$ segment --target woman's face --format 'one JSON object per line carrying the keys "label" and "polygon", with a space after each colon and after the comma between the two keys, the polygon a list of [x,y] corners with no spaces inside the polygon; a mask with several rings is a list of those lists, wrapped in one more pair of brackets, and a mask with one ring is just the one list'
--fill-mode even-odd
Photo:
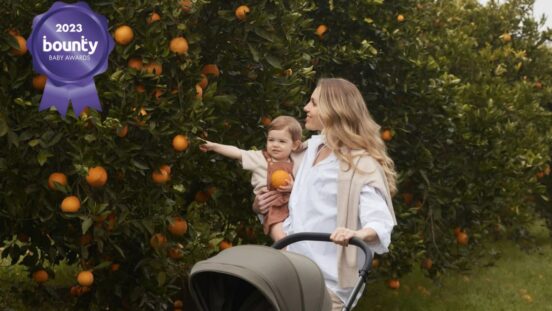
{"label": "woman's face", "polygon": [[317,87],[313,92],[307,104],[305,105],[304,110],[306,113],[305,126],[308,130],[315,131],[320,131],[324,128],[320,118],[318,106],[319,102],[320,92],[320,87]]}

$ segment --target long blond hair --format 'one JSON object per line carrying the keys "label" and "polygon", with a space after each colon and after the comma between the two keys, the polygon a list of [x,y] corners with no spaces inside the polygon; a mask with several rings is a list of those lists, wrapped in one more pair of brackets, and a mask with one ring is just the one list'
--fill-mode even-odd
{"label": "long blond hair", "polygon": [[384,171],[391,195],[397,193],[396,180],[396,173],[393,160],[388,156],[385,144],[380,135],[380,127],[371,116],[360,92],[354,84],[344,79],[338,78],[325,78],[319,80],[320,95],[318,107],[321,120],[324,127],[322,131],[326,139],[326,145],[335,153],[337,158],[348,163],[351,168],[356,169],[350,151],[355,148],[364,150],[381,165]]}

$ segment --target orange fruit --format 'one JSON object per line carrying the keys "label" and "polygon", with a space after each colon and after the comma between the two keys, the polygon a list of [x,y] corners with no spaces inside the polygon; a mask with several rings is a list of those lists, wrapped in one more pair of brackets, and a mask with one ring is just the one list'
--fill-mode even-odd
{"label": "orange fruit", "polygon": [[171,168],[170,166],[165,164],[166,165],[162,165],[160,168],[160,170],[164,171],[168,174],[170,175],[171,173]]}
{"label": "orange fruit", "polygon": [[403,199],[405,204],[410,205],[412,203],[413,199],[413,194],[411,193],[403,193]]}
{"label": "orange fruit", "polygon": [[326,32],[327,32],[328,28],[326,25],[322,24],[320,25],[319,25],[315,31],[315,33],[321,40]]}
{"label": "orange fruit", "polygon": [[116,29],[114,34],[114,38],[117,44],[123,45],[127,45],[128,44],[133,40],[134,36],[134,34],[132,28],[126,25],[121,25],[123,26],[120,26]]}
{"label": "orange fruit", "polygon": [[394,278],[387,281],[387,283],[388,287],[392,289],[398,289],[400,287],[400,283],[399,279]]}
{"label": "orange fruit", "polygon": [[182,10],[183,11],[187,13],[189,13],[191,10],[193,5],[191,1],[189,0],[184,0],[180,2]]}
{"label": "orange fruit", "polygon": [[261,117],[261,122],[264,126],[268,126],[270,125],[272,121],[270,117],[266,116],[262,116],[264,117]]}
{"label": "orange fruit", "polygon": [[249,7],[245,5],[240,5],[235,11],[235,15],[237,19],[241,21],[245,21],[246,19],[246,15],[250,12],[250,8]]}
{"label": "orange fruit", "polygon": [[168,227],[169,232],[172,234],[176,236],[180,236],[184,235],[187,231],[188,229],[188,225],[186,220],[180,217],[176,216],[177,217],[173,217]]}
{"label": "orange fruit", "polygon": [[57,183],[62,186],[67,186],[68,181],[67,180],[67,176],[64,174],[59,172],[55,172],[51,174],[50,175],[48,179],[48,186],[51,190],[55,190],[55,183]]}
{"label": "orange fruit", "polygon": [[61,206],[61,210],[64,212],[70,213],[74,213],[78,211],[80,209],[81,205],[79,198],[75,196],[68,196],[62,201]]}
{"label": "orange fruit", "polygon": [[143,66],[143,63],[142,59],[138,58],[130,58],[127,64],[129,68],[132,68],[138,71],[142,70]]}
{"label": "orange fruit", "polygon": [[219,249],[222,250],[223,250],[233,247],[232,243],[228,241],[224,240],[219,243]]}
{"label": "orange fruit", "polygon": [[181,248],[174,246],[175,247],[171,247],[168,252],[168,256],[172,259],[176,260],[180,259],[184,257],[184,254]]}
{"label": "orange fruit", "polygon": [[70,288],[70,295],[75,297],[80,296],[81,292],[81,287],[77,285],[75,285]]}
{"label": "orange fruit", "polygon": [[158,249],[162,247],[166,244],[167,240],[167,239],[164,235],[160,233],[157,233],[153,235],[150,240],[150,244],[154,249]]}
{"label": "orange fruit", "polygon": [[160,88],[156,88],[154,92],[154,96],[158,101],[161,97],[165,92],[164,90]]}
{"label": "orange fruit", "polygon": [[117,130],[117,136],[121,138],[127,137],[126,136],[128,133],[128,125],[124,125],[123,127]]}
{"label": "orange fruit", "polygon": [[287,68],[289,69],[284,70],[282,74],[283,76],[288,77],[292,75],[293,74],[293,70],[291,68]]}
{"label": "orange fruit", "polygon": [[188,43],[188,41],[183,37],[175,37],[170,41],[169,50],[174,53],[182,55],[187,53],[189,48]]}
{"label": "orange fruit", "polygon": [[19,46],[19,48],[17,49],[13,49],[12,47],[11,53],[16,56],[20,56],[24,55],[27,51],[27,46],[25,38],[20,35],[14,35],[13,37],[15,38]]}
{"label": "orange fruit", "polygon": [[86,234],[81,236],[79,240],[80,245],[85,246],[91,244],[91,243],[93,239],[92,235],[89,233]]}
{"label": "orange fruit", "polygon": [[183,308],[183,304],[182,300],[175,300],[173,304],[173,307],[176,308]]}
{"label": "orange fruit", "polygon": [[137,93],[144,93],[145,91],[145,86],[143,84],[140,84],[136,85],[135,89]]}
{"label": "orange fruit", "polygon": [[119,270],[120,268],[120,264],[118,263],[112,263],[111,266],[111,271],[113,271],[114,272]]}
{"label": "orange fruit", "polygon": [[174,137],[172,141],[172,145],[174,150],[180,152],[185,150],[188,148],[189,142],[187,136],[179,134],[179,135],[174,136]]}
{"label": "orange fruit", "polygon": [[210,186],[207,188],[207,192],[211,198],[218,190],[218,188],[214,186]]}
{"label": "orange fruit", "polygon": [[154,74],[158,76],[162,74],[162,65],[156,62],[153,62],[146,64],[144,67],[147,73]]}
{"label": "orange fruit", "polygon": [[504,43],[507,43],[511,41],[512,39],[512,38],[511,34],[507,33],[505,33],[500,36],[500,37]]}
{"label": "orange fruit", "polygon": [[32,274],[32,279],[39,284],[45,283],[49,279],[49,275],[48,272],[42,269],[41,269],[34,271]]}
{"label": "orange fruit", "polygon": [[147,18],[146,21],[148,25],[152,24],[153,22],[158,21],[162,18],[160,16],[157,12],[153,11]]}
{"label": "orange fruit", "polygon": [[423,269],[429,270],[431,269],[433,264],[432,259],[428,258],[427,258],[423,260],[421,265]]}
{"label": "orange fruit", "polygon": [[202,191],[198,191],[195,195],[195,198],[194,198],[197,203],[204,203],[208,201],[209,197],[209,196],[206,192]]}
{"label": "orange fruit", "polygon": [[154,183],[159,184],[164,184],[170,180],[170,166],[168,170],[165,168],[166,169],[161,168],[157,170],[152,173],[152,179]]}
{"label": "orange fruit", "polygon": [[200,74],[200,82],[196,85],[198,85],[203,89],[205,89],[207,87],[208,83],[208,79],[206,75],[204,74]]}
{"label": "orange fruit", "polygon": [[462,232],[463,232],[462,228],[460,227],[456,227],[455,226],[454,231],[455,236],[457,236]]}
{"label": "orange fruit", "polygon": [[199,84],[196,84],[195,87],[196,95],[196,99],[202,99],[203,95],[203,90]]}
{"label": "orange fruit", "polygon": [[541,89],[543,88],[543,85],[541,81],[536,81],[534,85],[535,88],[540,90]]}
{"label": "orange fruit", "polygon": [[212,75],[216,77],[220,76],[220,71],[217,65],[215,64],[206,64],[202,69],[201,73],[207,76],[210,75]]}
{"label": "orange fruit", "polygon": [[404,21],[405,19],[404,15],[400,14],[397,16],[397,21],[400,23]]}
{"label": "orange fruit", "polygon": [[372,261],[372,269],[377,269],[380,265],[380,260],[376,258],[375,257]]}
{"label": "orange fruit", "polygon": [[88,287],[92,285],[94,282],[94,276],[92,272],[90,271],[82,271],[78,273],[77,277],[77,281],[80,285],[84,287]]}
{"label": "orange fruit", "polygon": [[86,176],[86,180],[89,185],[94,188],[98,188],[103,187],[106,183],[108,179],[108,175],[105,169],[101,166],[95,166],[97,167],[92,167],[88,169],[88,175]]}
{"label": "orange fruit", "polygon": [[47,81],[47,77],[44,75],[37,75],[33,77],[32,81],[32,85],[35,89],[40,91],[44,90]]}
{"label": "orange fruit", "polygon": [[381,138],[385,141],[391,141],[393,136],[391,130],[387,129],[385,130],[381,133]]}
{"label": "orange fruit", "polygon": [[279,188],[279,187],[287,185],[287,180],[291,177],[289,173],[283,170],[277,170],[272,173],[271,178],[271,187],[275,189]]}
{"label": "orange fruit", "polygon": [[469,238],[466,232],[461,232],[455,237],[457,238],[457,242],[458,244],[463,246],[467,246],[469,242]]}

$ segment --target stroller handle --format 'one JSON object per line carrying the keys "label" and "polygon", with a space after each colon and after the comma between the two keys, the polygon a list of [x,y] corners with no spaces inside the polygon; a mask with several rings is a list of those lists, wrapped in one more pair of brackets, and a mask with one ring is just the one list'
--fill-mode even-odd
{"label": "stroller handle", "polygon": [[[314,241],[329,242],[333,242],[330,238],[330,233],[308,232],[302,232],[289,235],[278,241],[273,244],[271,248],[281,249],[291,244],[302,241]],[[365,256],[365,261],[359,273],[364,282],[371,266],[372,260],[372,253],[369,248],[367,244],[362,240],[356,237],[350,238],[349,244],[355,245],[362,250]]]}

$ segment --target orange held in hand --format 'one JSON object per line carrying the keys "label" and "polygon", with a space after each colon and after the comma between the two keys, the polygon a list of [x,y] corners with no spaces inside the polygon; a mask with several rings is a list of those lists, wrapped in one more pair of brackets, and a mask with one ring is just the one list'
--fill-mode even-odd
{"label": "orange held in hand", "polygon": [[91,167],[88,171],[88,175],[86,176],[86,180],[89,185],[94,188],[98,188],[103,187],[106,183],[108,179],[108,175],[105,169],[101,166],[97,166],[95,167]]}
{"label": "orange held in hand", "polygon": [[80,209],[81,205],[79,198],[75,196],[68,196],[62,201],[61,206],[61,210],[64,212],[70,213],[74,213],[78,211]]}
{"label": "orange held in hand", "polygon": [[283,170],[277,170],[272,173],[271,178],[271,186],[276,189],[282,186],[284,186],[288,184],[287,180],[291,178],[290,174]]}

